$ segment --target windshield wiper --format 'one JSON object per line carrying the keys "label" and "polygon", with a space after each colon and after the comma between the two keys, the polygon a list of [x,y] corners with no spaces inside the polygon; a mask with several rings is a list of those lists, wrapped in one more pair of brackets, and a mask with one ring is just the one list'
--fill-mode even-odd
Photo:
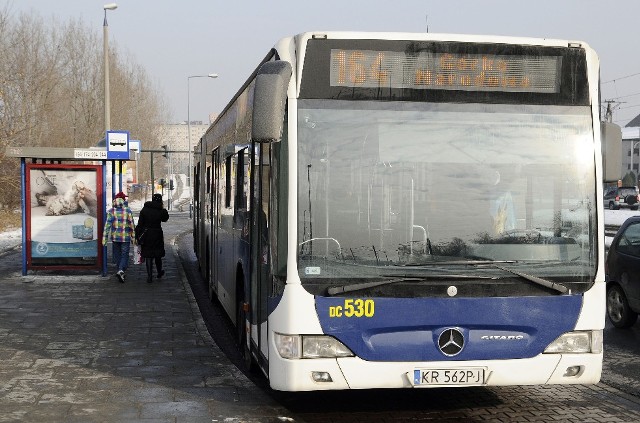
{"label": "windshield wiper", "polygon": [[405,263],[401,264],[394,264],[394,266],[399,267],[414,267],[444,265],[490,265],[496,263],[515,263],[515,260],[501,260],[481,259],[479,260],[434,260],[429,262],[413,263],[409,264]]}
{"label": "windshield wiper", "polygon": [[571,290],[564,285],[560,283],[553,282],[542,278],[524,273],[510,269],[494,264],[495,267],[505,271],[521,277],[527,280],[548,288],[549,288],[564,294],[571,294]]}
{"label": "windshield wiper", "polygon": [[364,289],[371,288],[379,286],[391,284],[404,281],[420,281],[424,279],[420,278],[399,278],[397,279],[392,279],[384,281],[370,282],[366,282],[349,285],[346,285],[334,287],[329,287],[327,290],[327,294],[331,296],[338,294]]}
{"label": "windshield wiper", "polygon": [[[326,293],[330,296],[365,289],[401,282],[418,282],[427,280],[427,277],[402,277],[383,281],[369,282],[365,282],[328,288]],[[497,279],[494,277],[489,276],[471,275],[449,274],[439,274],[437,275],[429,275],[428,279],[453,279],[457,280],[464,279]]]}

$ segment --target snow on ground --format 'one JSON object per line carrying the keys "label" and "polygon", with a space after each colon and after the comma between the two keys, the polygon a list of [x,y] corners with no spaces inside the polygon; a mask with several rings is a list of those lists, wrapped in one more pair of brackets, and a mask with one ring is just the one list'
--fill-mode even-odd
{"label": "snow on ground", "polygon": [[632,216],[640,215],[640,211],[635,211],[620,209],[622,210],[611,210],[605,209],[605,225],[612,225],[619,226],[628,218]]}
{"label": "snow on ground", "polygon": [[22,243],[22,229],[16,229],[0,233],[0,252],[5,251],[6,249],[14,247]]}

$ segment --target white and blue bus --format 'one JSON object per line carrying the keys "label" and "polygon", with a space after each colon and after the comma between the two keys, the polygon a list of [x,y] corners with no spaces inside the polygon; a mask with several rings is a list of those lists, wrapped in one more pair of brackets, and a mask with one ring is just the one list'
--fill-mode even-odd
{"label": "white and blue bus", "polygon": [[282,39],[269,52],[196,146],[194,165],[194,246],[211,298],[217,298],[234,323],[245,364],[262,369],[273,389],[289,391],[534,384],[595,384],[601,377],[605,299],[602,164],[597,54],[584,42],[482,36],[392,33],[313,32]]}

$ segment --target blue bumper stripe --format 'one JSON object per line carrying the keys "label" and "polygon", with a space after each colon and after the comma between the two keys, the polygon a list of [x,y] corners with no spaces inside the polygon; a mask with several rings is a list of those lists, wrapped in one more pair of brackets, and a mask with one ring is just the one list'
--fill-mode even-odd
{"label": "blue bumper stripe", "polygon": [[[582,295],[505,298],[370,298],[316,297],[317,312],[324,333],[335,337],[345,344],[361,359],[373,361],[415,361],[509,359],[528,358],[541,354],[547,345],[563,333],[574,329],[582,304]],[[438,347],[438,337],[446,328],[456,328],[464,335],[465,347],[454,357],[445,356]]]}

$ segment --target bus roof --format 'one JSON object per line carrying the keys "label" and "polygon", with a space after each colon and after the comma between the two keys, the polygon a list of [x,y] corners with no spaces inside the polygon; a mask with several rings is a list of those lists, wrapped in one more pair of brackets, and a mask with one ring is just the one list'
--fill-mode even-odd
{"label": "bus roof", "polygon": [[568,40],[526,37],[490,35],[457,34],[435,33],[415,33],[393,32],[360,32],[338,31],[313,31],[298,34],[294,36],[300,42],[312,38],[347,39],[366,39],[399,40],[435,41],[470,42],[517,44],[529,45],[566,47],[570,45],[574,46],[578,45],[582,47],[588,48],[588,43],[577,40]]}

